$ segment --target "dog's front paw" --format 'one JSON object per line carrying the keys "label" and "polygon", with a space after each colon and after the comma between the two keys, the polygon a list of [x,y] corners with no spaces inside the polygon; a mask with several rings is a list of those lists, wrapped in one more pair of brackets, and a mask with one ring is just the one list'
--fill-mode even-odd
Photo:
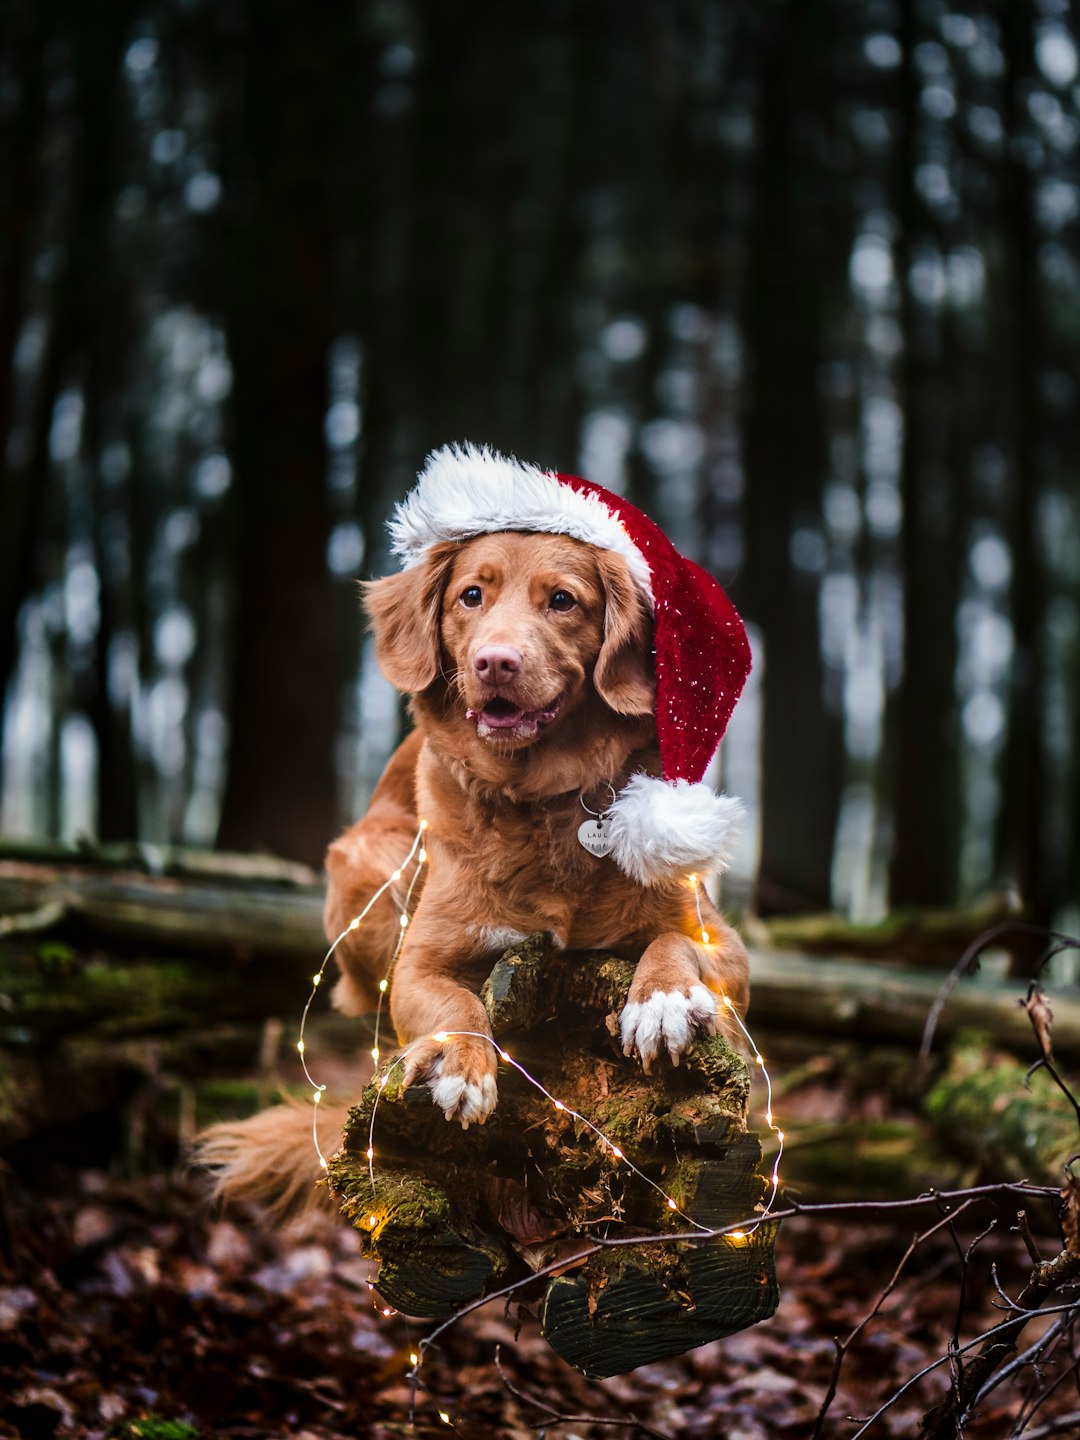
{"label": "dog's front paw", "polygon": [[494,1109],[497,1101],[496,1058],[493,1045],[473,1037],[451,1038],[438,1044],[433,1041],[409,1059],[406,1069],[406,1085],[419,1076],[423,1077],[431,1092],[433,1103],[443,1111],[447,1120],[458,1120],[464,1130],[473,1122],[483,1124]]}
{"label": "dog's front paw", "polygon": [[715,1031],[717,1008],[715,998],[704,985],[694,984],[688,990],[654,991],[644,1000],[629,1000],[620,1017],[620,1030],[624,1054],[629,1055],[636,1050],[647,1073],[660,1055],[665,1052],[676,1066],[692,1039]]}

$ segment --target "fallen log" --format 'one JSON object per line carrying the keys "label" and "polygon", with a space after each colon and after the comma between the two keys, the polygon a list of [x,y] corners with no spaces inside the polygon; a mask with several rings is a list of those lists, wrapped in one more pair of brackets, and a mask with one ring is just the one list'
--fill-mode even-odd
{"label": "fallen log", "polygon": [[143,948],[232,955],[241,958],[292,958],[319,952],[323,943],[321,922],[323,891],[317,875],[303,867],[262,861],[243,864],[247,857],[222,856],[216,870],[207,855],[196,865],[190,855],[170,861],[133,852],[122,868],[105,867],[96,859],[85,860],[75,851],[40,859],[0,857],[0,940],[13,935],[44,935],[139,945]]}
{"label": "fallen log", "polygon": [[987,1041],[974,1038],[953,1048],[947,1065],[933,1082],[923,1107],[942,1141],[969,1165],[969,1178],[1029,1179],[1036,1183],[1061,1184],[1066,1161],[1080,1150],[1080,1130],[1076,1108],[1043,1068],[1030,1075],[1026,1067]]}
{"label": "fallen log", "polygon": [[[907,1043],[917,1050],[931,1009],[946,977],[939,973],[751,947],[751,1022],[755,1028],[849,1037],[866,1041]],[[1033,1059],[1037,1056],[1029,1020],[1021,1005],[1026,986],[977,976],[966,979],[952,992],[936,1026],[936,1043],[940,1046],[963,1031],[980,1030],[993,1036],[996,1044]],[[1080,1057],[1080,1001],[1075,990],[1052,992],[1055,1051],[1063,1056]]]}
{"label": "fallen log", "polygon": [[[321,924],[322,886],[311,870],[266,859],[179,851],[161,852],[122,847],[123,869],[102,865],[99,854],[52,847],[28,857],[0,849],[0,939],[59,938],[80,946],[93,945],[227,961],[213,970],[224,982],[229,973],[259,974],[259,987],[247,999],[262,1015],[277,1013],[279,975],[302,976],[325,947]],[[751,944],[752,1022],[761,1027],[917,1043],[943,978],[932,971],[803,953]],[[986,1030],[1000,1043],[1028,1053],[1031,1026],[1016,1004],[1020,989],[976,975],[953,992],[937,1029],[942,1040],[971,1027]],[[1054,995],[1055,1044],[1060,1054],[1080,1056],[1080,998],[1060,992]],[[7,990],[0,970],[0,993]]]}
{"label": "fallen log", "polygon": [[1014,896],[1003,893],[992,893],[969,905],[944,908],[896,907],[876,922],[855,922],[831,911],[752,920],[750,927],[758,942],[767,948],[895,961],[917,967],[949,966],[981,934],[999,923],[1019,920],[1022,913]]}
{"label": "fallen log", "polygon": [[[324,949],[321,884],[311,870],[270,859],[128,846],[89,851],[58,846],[18,847],[0,845],[0,1147],[31,1140],[35,1135],[126,1107],[142,1088],[154,1098],[146,1107],[163,1133],[158,1153],[166,1153],[193,1125],[248,1112],[266,1102],[278,1076],[287,1084],[298,1078],[287,1063],[311,974]],[[887,1044],[915,1049],[943,977],[925,970],[785,952],[753,946],[750,1025],[758,1036],[805,1035],[823,1050],[843,1038],[861,1052]],[[949,999],[937,1028],[941,1053],[963,1030],[979,1030],[1026,1060],[1035,1058],[1029,1019],[1017,1003],[1021,988],[978,976],[961,982]],[[351,1078],[360,1075],[369,1032],[364,1023],[315,1010],[309,1035],[320,1054],[337,1056]],[[1055,1052],[1067,1063],[1080,1057],[1080,1002],[1061,992],[1053,994]],[[844,1144],[822,1137],[806,1145],[806,1184],[818,1184],[843,1158]],[[870,1134],[863,1149],[885,1178],[890,1141]],[[929,1163],[913,1135],[912,1172],[922,1175]]]}

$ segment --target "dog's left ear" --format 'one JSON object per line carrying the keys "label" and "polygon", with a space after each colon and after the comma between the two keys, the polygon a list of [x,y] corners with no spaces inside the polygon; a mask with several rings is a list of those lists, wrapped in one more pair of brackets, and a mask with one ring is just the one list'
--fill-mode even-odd
{"label": "dog's left ear", "polygon": [[596,558],[605,597],[605,635],[593,674],[595,689],[608,706],[618,714],[632,716],[652,714],[655,703],[655,671],[652,642],[652,619],[647,602],[632,577],[625,560],[615,552],[599,551]]}

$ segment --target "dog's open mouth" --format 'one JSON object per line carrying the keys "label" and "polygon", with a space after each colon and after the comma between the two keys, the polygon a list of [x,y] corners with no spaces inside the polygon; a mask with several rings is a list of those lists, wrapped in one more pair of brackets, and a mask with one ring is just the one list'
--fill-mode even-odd
{"label": "dog's open mouth", "polygon": [[532,710],[525,710],[504,697],[496,696],[486,701],[480,709],[469,708],[466,712],[467,718],[476,720],[477,734],[483,738],[497,736],[523,739],[535,736],[542,727],[552,721],[562,709],[565,697],[560,695],[546,706]]}

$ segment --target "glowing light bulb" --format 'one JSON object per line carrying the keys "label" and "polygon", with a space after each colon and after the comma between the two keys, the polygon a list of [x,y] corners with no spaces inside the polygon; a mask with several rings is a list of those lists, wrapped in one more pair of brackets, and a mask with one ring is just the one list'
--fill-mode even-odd
{"label": "glowing light bulb", "polygon": [[619,1147],[613,1145],[611,1148],[613,1156],[617,1159],[623,1159],[624,1157],[623,1153]]}
{"label": "glowing light bulb", "polygon": [[511,1057],[509,1053],[504,1050],[500,1050],[500,1057],[503,1061],[507,1062],[511,1062]]}
{"label": "glowing light bulb", "polygon": [[351,920],[349,926],[346,928],[350,931],[354,931],[359,928],[361,921],[360,917],[356,916]]}
{"label": "glowing light bulb", "polygon": [[411,1352],[409,1358],[412,1365],[415,1366],[419,1363],[419,1355],[415,1352]]}
{"label": "glowing light bulb", "polygon": [[445,1043],[449,1037],[446,1031],[440,1031],[440,1032],[433,1034],[431,1038],[437,1043]]}
{"label": "glowing light bulb", "polygon": [[709,943],[709,934],[706,929],[702,929],[701,934],[702,943],[707,944]]}
{"label": "glowing light bulb", "polygon": [[384,978],[380,980],[378,988],[381,993],[385,993],[388,987],[388,980]]}
{"label": "glowing light bulb", "polygon": [[312,978],[312,982],[313,986],[317,987],[321,983],[322,977],[321,972],[316,974]]}
{"label": "glowing light bulb", "polygon": [[299,1054],[303,1055],[305,1051],[305,1041],[301,1038],[297,1043],[296,1047]]}
{"label": "glowing light bulb", "polygon": [[448,1425],[451,1425],[451,1417],[447,1412],[441,1410],[438,1412],[440,1421]]}
{"label": "glowing light bulb", "polygon": [[429,829],[429,822],[425,819],[420,819],[420,829],[423,831]]}
{"label": "glowing light bulb", "polygon": [[422,848],[419,852],[418,859],[419,863],[423,864],[427,862],[428,857],[426,849]]}
{"label": "glowing light bulb", "polygon": [[566,1107],[561,1101],[556,1099],[552,1102],[553,1106],[556,1111],[564,1111]]}
{"label": "glowing light bulb", "polygon": [[409,924],[408,916],[404,913],[402,913],[399,918],[399,924],[403,930]]}
{"label": "glowing light bulb", "polygon": [[677,1210],[677,1205],[674,1199],[668,1196],[667,1203],[667,1207],[673,1211]]}
{"label": "glowing light bulb", "polygon": [[371,1214],[368,1219],[369,1228],[375,1228],[377,1221],[377,1215]]}
{"label": "glowing light bulb", "polygon": [[380,1054],[379,1047],[376,1046],[371,1049],[370,1053],[376,1064],[378,1063]]}
{"label": "glowing light bulb", "polygon": [[374,1151],[372,1147],[369,1147],[365,1153],[366,1157],[369,1162],[374,1159]]}
{"label": "glowing light bulb", "polygon": [[391,878],[394,882],[401,878],[401,870],[397,869],[392,873]]}

